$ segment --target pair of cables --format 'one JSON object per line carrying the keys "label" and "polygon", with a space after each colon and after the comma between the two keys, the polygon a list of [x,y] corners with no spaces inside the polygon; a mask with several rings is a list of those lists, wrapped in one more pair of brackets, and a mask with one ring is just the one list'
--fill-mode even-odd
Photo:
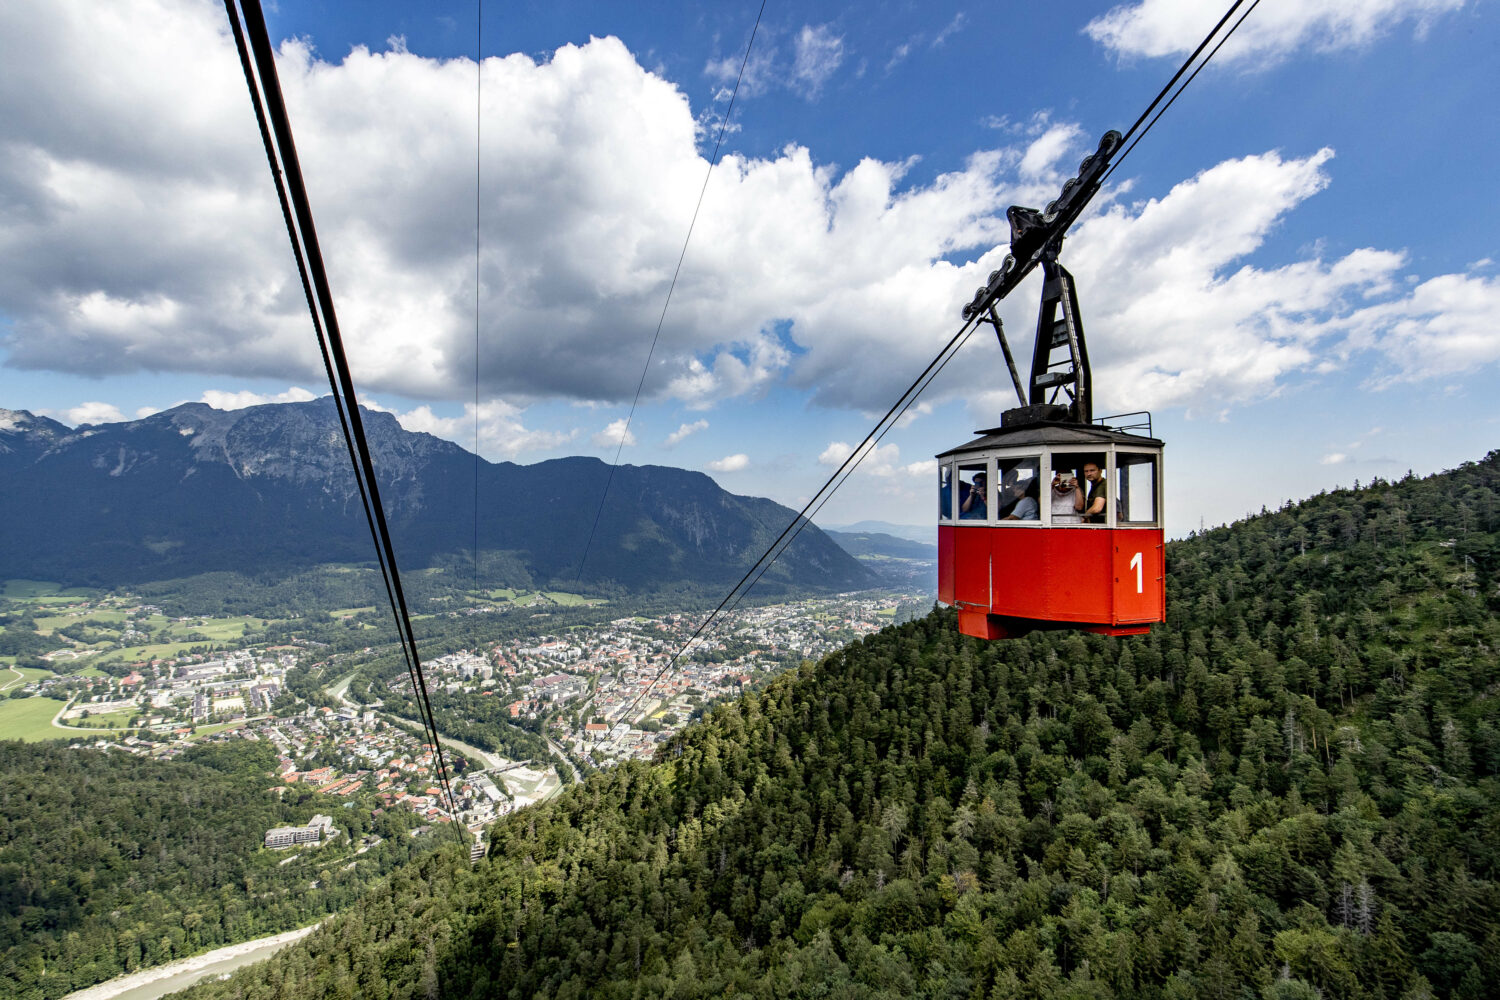
{"label": "pair of cables", "polygon": [[396,622],[399,640],[424,729],[433,746],[441,787],[461,843],[463,834],[414,634],[351,374],[275,64],[274,53],[259,0],[224,0],[233,34],[316,333],[333,400],[376,553],[387,598]]}

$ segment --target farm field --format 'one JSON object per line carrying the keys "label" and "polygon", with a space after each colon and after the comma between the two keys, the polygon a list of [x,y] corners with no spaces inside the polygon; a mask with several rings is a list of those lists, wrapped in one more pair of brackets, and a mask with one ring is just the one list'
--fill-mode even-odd
{"label": "farm field", "polygon": [[62,720],[65,725],[80,728],[91,728],[117,731],[127,729],[131,719],[139,713],[134,711],[112,711],[112,712],[92,714],[86,718],[81,717]]}
{"label": "farm field", "polygon": [[128,616],[123,610],[109,610],[92,609],[80,611],[54,614],[38,615],[34,617],[38,630],[53,630],[83,621],[93,621],[112,626],[122,626]]}
{"label": "farm field", "polygon": [[4,692],[15,686],[33,682],[52,675],[51,671],[38,668],[18,668],[8,663],[5,668],[0,670],[0,692]]}
{"label": "farm field", "polygon": [[64,739],[80,734],[53,727],[51,721],[63,704],[50,698],[33,697],[29,698],[0,700],[0,738],[15,739],[32,742],[53,739]]}
{"label": "farm field", "polygon": [[580,595],[566,592],[547,592],[536,590],[517,590],[509,588],[487,590],[483,595],[492,600],[508,602],[517,606],[527,606],[539,601],[549,602],[562,606],[586,606],[608,603],[600,598],[587,598]]}
{"label": "farm field", "polygon": [[224,723],[210,725],[198,726],[196,732],[188,739],[195,740],[228,729],[243,726],[248,720],[242,719]]}
{"label": "farm field", "polygon": [[241,617],[231,618],[204,619],[198,624],[187,622],[174,623],[171,633],[185,635],[190,633],[203,635],[215,641],[223,641],[242,638],[247,631],[260,628],[261,619]]}
{"label": "farm field", "polygon": [[37,603],[65,604],[94,595],[86,589],[75,588],[64,589],[54,582],[19,579],[7,579],[0,583],[0,597]]}
{"label": "farm field", "polygon": [[575,594],[563,592],[545,592],[544,596],[562,606],[588,606],[605,603],[602,599],[591,599]]}
{"label": "farm field", "polygon": [[174,657],[196,646],[205,646],[203,640],[160,643],[128,647],[110,651],[108,655],[128,661]]}

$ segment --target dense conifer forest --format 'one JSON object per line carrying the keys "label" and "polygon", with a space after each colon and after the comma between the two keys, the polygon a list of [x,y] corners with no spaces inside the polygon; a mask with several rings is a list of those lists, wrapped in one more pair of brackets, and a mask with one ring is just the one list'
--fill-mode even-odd
{"label": "dense conifer forest", "polygon": [[[407,835],[418,820],[406,813],[388,813],[375,819],[301,786],[284,786],[278,795],[270,791],[276,756],[271,745],[242,742],[197,748],[175,761],[159,761],[47,743],[0,742],[0,996],[12,1000],[50,1000],[125,972],[304,925],[352,904],[376,881],[432,842]],[[260,845],[268,827],[305,824],[316,811],[331,815],[342,833],[333,842],[298,852],[266,851]],[[367,833],[383,838],[351,864],[352,844]]]}
{"label": "dense conifer forest", "polygon": [[1500,962],[1500,451],[1446,474],[1333,492],[1176,543],[1169,550],[1170,621],[1149,636],[1121,641],[1061,632],[990,644],[958,635],[950,611],[892,628],[723,706],[664,745],[655,762],[620,765],[494,826],[490,856],[473,869],[454,847],[415,858],[332,923],[261,968],[196,988],[195,998],[484,997],[1463,997],[1492,996]]}

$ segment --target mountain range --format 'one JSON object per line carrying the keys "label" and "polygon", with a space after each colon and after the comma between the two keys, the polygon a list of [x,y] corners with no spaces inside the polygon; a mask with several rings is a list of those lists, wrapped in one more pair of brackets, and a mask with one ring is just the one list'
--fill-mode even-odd
{"label": "mountain range", "polygon": [[[373,549],[331,396],[314,401],[254,406],[229,412],[190,402],[139,420],[74,428],[33,413],[0,409],[0,549],[5,555],[4,576],[42,578],[71,584],[112,585],[182,577],[209,571],[272,573],[323,563],[371,561]],[[365,410],[363,417],[383,501],[402,568],[430,566],[479,546],[481,585],[654,591],[685,586],[723,587],[733,583],[794,517],[794,512],[768,499],[730,494],[702,473],[656,466],[608,466],[596,458],[570,457],[528,465],[484,462],[452,442],[403,429],[393,415]],[[844,591],[872,586],[877,576],[811,525],[767,574],[762,586]],[[588,543],[607,479],[609,495]]]}

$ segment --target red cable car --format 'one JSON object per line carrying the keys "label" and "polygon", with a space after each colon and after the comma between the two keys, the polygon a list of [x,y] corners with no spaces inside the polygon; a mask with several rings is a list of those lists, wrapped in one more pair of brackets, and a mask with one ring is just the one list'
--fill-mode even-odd
{"label": "red cable car", "polygon": [[[957,606],[961,632],[988,640],[1019,635],[1038,628],[1075,628],[1110,635],[1140,634],[1165,617],[1161,481],[1162,441],[1106,427],[1047,423],[1021,423],[980,432],[980,438],[940,454],[939,601]],[[1080,497],[1094,514],[1076,508]]]}
{"label": "red cable car", "polygon": [[[939,601],[956,606],[962,633],[986,639],[1013,637],[1038,629],[1070,628],[1109,635],[1141,634],[1165,619],[1162,442],[1151,436],[1150,414],[1138,413],[1093,420],[1091,372],[1073,278],[1056,260],[1066,229],[1092,195],[1120,138],[1111,131],[1045,212],[1011,207],[1012,254],[964,310],[965,319],[993,325],[1021,405],[1003,413],[1001,425],[939,455]],[[994,304],[1039,264],[1045,276],[1028,396],[1021,382]],[[1129,418],[1133,423],[1111,427],[1108,422]]]}

